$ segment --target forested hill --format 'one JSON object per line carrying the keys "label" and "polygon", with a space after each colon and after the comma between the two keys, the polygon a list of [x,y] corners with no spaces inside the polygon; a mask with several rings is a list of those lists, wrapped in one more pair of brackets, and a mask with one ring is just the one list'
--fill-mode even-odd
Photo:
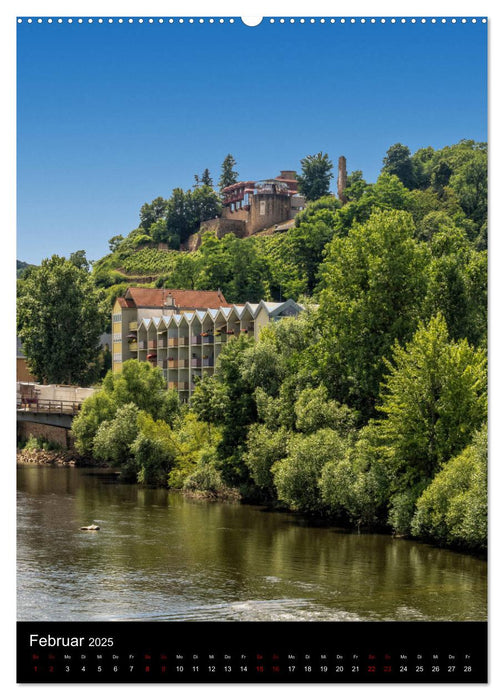
{"label": "forested hill", "polygon": [[[95,340],[110,317],[111,302],[132,282],[127,276],[153,277],[149,283],[179,288],[221,289],[229,302],[303,298],[307,312],[264,327],[256,340],[244,334],[222,346],[213,376],[196,377],[190,406],[180,404],[177,390],[167,388],[161,369],[133,359],[123,362],[121,373],[108,373],[99,390],[87,401],[72,425],[78,451],[109,463],[125,477],[143,483],[216,493],[224,487],[238,488],[243,497],[269,501],[347,525],[416,536],[468,550],[486,549],[487,291],[487,145],[464,141],[441,149],[424,148],[411,155],[407,147],[396,143],[385,155],[382,171],[374,184],[366,182],[359,171],[351,173],[342,201],[329,194],[328,168],[307,190],[318,194],[297,217],[296,226],[282,234],[237,239],[231,233],[219,241],[210,231],[196,253],[172,249],[183,227],[191,231],[182,206],[175,217],[175,197],[142,206],[140,228],[110,240],[111,253],[90,268],[82,250],[65,259],[56,256],[24,274],[18,284],[18,331],[35,374],[52,383],[96,382],[100,369]],[[304,159],[312,165],[332,167],[325,154]],[[193,194],[184,200],[193,216]]]}
{"label": "forested hill", "polygon": [[[414,240],[430,248],[435,234],[443,230],[456,230],[472,251],[485,251],[487,244],[487,144],[465,140],[455,145],[436,150],[430,147],[422,148],[412,155],[406,146],[397,143],[389,149],[384,159],[382,171],[376,183],[367,183],[358,169],[349,175],[344,204],[329,194],[309,203],[305,211],[298,215],[295,228],[283,233],[237,240],[231,233],[219,241],[210,233],[204,235],[203,244],[197,252],[179,252],[180,237],[195,229],[198,219],[195,214],[195,192],[175,190],[169,201],[159,197],[140,209],[140,225],[125,236],[116,235],[109,242],[111,253],[94,264],[93,275],[97,286],[106,290],[109,301],[122,293],[129,284],[202,289],[222,289],[229,302],[257,301],[261,298],[276,300],[317,294],[325,285],[321,264],[333,241],[347,237],[351,228],[368,221],[373,210],[407,212]],[[207,184],[194,191],[205,197],[218,208],[216,194]],[[197,198],[199,209],[207,217],[207,211]]]}
{"label": "forested hill", "polygon": [[28,263],[18,260],[16,260],[16,275],[18,279],[24,272],[27,268],[34,267]]}

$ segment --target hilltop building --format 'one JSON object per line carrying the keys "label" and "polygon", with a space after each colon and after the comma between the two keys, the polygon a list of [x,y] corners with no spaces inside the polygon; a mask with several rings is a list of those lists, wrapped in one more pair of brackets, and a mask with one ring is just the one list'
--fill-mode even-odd
{"label": "hilltop building", "polygon": [[248,236],[277,224],[293,220],[297,213],[305,207],[305,198],[298,193],[298,185],[295,171],[283,170],[278,177],[271,179],[256,181],[251,180],[238,182],[223,189],[223,210],[220,218],[206,221],[202,223],[200,231],[211,230],[216,230],[219,237],[232,231],[239,237]]}
{"label": "hilltop building", "polygon": [[261,328],[268,323],[299,314],[303,307],[290,299],[280,303],[262,301],[256,304],[246,303],[242,305],[228,304],[220,291],[162,290],[130,288],[123,297],[117,299],[113,311],[113,371],[120,371],[124,360],[135,359],[148,362],[162,369],[168,388],[177,389],[182,400],[189,400],[198,379],[213,374],[216,362],[222,348],[230,339],[245,334],[257,338]]}

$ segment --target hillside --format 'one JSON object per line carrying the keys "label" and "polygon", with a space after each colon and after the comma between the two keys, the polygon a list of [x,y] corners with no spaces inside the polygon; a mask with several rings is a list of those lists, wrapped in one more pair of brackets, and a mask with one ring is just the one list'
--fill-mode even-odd
{"label": "hillside", "polygon": [[330,194],[308,204],[297,216],[294,227],[277,231],[275,226],[246,238],[237,238],[232,232],[218,239],[212,231],[201,232],[201,244],[197,250],[187,251],[181,237],[170,233],[170,203],[159,198],[140,210],[140,226],[125,236],[116,236],[108,242],[112,251],[94,264],[93,275],[97,286],[105,289],[110,302],[130,285],[201,289],[221,289],[230,303],[258,302],[261,298],[274,301],[317,295],[322,283],[323,263],[330,243],[336,239],[346,237],[354,226],[364,224],[375,209],[405,211],[412,217],[416,240],[428,245],[437,232],[455,227],[471,247],[479,251],[485,250],[487,245],[486,200],[486,144],[465,140],[435,151],[432,147],[420,149],[412,155],[407,148],[398,144],[390,148],[376,183],[366,183],[360,170],[349,174],[343,202]]}
{"label": "hillside", "polygon": [[16,277],[19,278],[21,277],[23,273],[27,268],[34,267],[34,266],[28,263],[18,260],[16,260]]}

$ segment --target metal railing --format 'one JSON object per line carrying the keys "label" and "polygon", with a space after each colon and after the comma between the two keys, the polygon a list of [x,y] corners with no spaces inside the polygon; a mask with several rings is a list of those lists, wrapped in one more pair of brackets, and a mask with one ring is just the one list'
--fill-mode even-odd
{"label": "metal railing", "polygon": [[16,403],[16,407],[18,411],[23,411],[39,413],[51,413],[75,415],[81,410],[82,402],[66,400],[42,399],[38,397],[18,397]]}

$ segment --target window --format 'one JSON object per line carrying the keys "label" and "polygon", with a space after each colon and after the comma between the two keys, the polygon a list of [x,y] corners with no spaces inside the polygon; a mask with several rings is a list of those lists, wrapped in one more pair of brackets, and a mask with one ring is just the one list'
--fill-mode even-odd
{"label": "window", "polygon": [[113,341],[116,342],[120,342],[122,337],[120,333],[115,333],[113,336]]}
{"label": "window", "polygon": [[120,353],[114,353],[113,357],[113,361],[116,363],[122,362],[122,354]]}
{"label": "window", "polygon": [[259,214],[260,216],[264,216],[265,214],[265,201],[263,200],[261,201],[260,202],[260,207]]}
{"label": "window", "polygon": [[113,314],[113,322],[121,322],[122,318],[122,314],[120,313],[116,313],[118,314]]}

